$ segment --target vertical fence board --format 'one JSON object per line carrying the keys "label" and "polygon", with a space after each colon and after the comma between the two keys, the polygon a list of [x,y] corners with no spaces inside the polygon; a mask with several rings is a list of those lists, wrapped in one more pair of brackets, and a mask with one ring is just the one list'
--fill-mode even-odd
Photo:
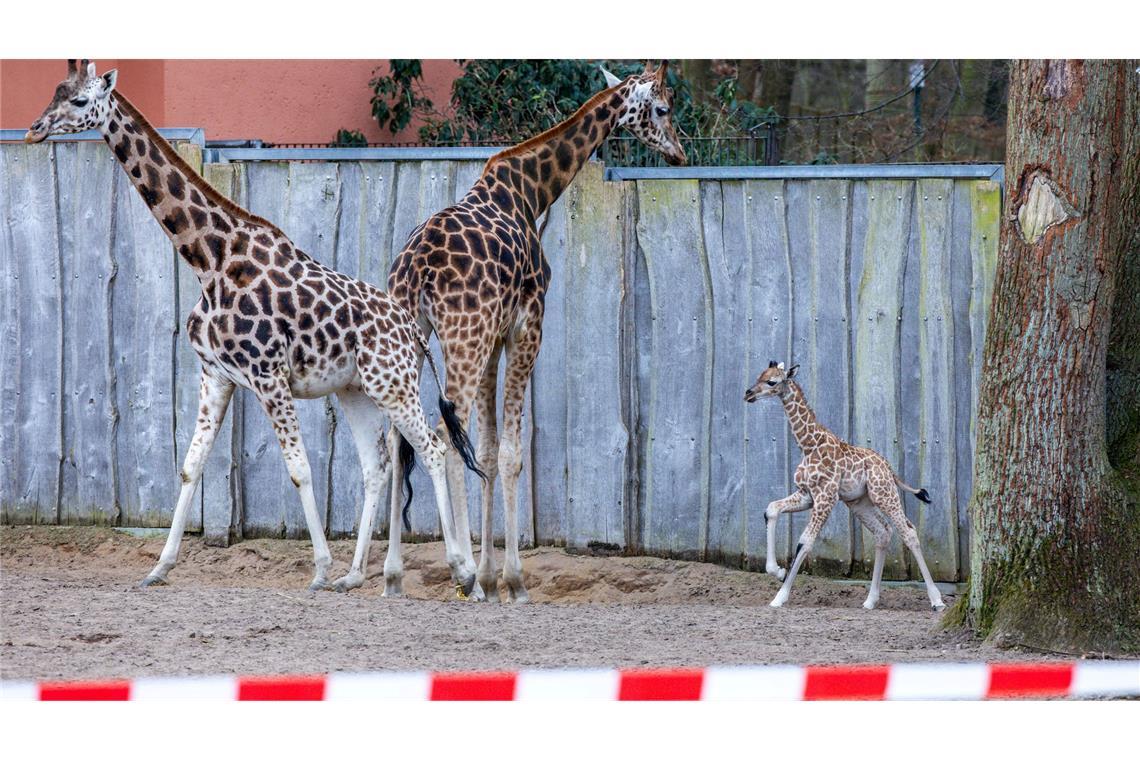
{"label": "vertical fence board", "polygon": [[[785,183],[779,179],[745,182],[745,220],[752,259],[750,294],[749,385],[771,360],[785,361],[791,352],[792,330],[792,274],[786,212]],[[764,513],[768,503],[787,496],[794,487],[789,478],[789,460],[800,461],[782,407],[777,401],[761,400],[745,408],[747,419],[746,535],[749,554],[761,566],[767,558],[766,527]],[[776,551],[778,560],[786,562],[789,550],[790,518],[784,514],[778,524]]]}
{"label": "vertical fence board", "polygon": [[973,275],[970,245],[970,232],[972,224],[972,182],[958,180],[953,185],[953,217],[952,221],[950,289],[952,305],[953,337],[952,365],[949,377],[945,378],[954,406],[954,421],[953,442],[955,462],[955,504],[945,504],[956,523],[958,542],[958,572],[955,580],[964,580],[968,571],[969,553],[966,515],[972,489],[972,421],[973,417],[972,366],[972,340],[970,320],[970,303]]}
{"label": "vertical fence board", "polygon": [[114,161],[107,160],[105,144],[95,141],[55,145],[60,195],[61,229],[69,239],[63,257],[65,352],[64,394],[65,402],[65,458],[60,523],[114,524],[115,520],[115,466],[109,441],[114,435],[114,414],[110,368],[112,336],[110,329],[111,282],[114,274],[111,256],[111,206],[115,183],[127,181]]}
{"label": "vertical fence board", "polygon": [[[810,276],[804,287],[796,289],[806,297],[798,306],[810,306],[811,312],[802,324],[807,335],[808,353],[788,359],[803,359],[808,364],[799,372],[808,388],[808,399],[819,421],[843,439],[848,440],[849,372],[846,336],[849,327],[847,296],[848,229],[850,186],[846,181],[823,180],[807,183]],[[853,519],[844,503],[839,501],[823,527],[812,553],[812,571],[830,575],[846,575],[851,571]],[[797,308],[797,324],[802,310]]]}
{"label": "vertical fence board", "polygon": [[933,504],[928,505],[904,495],[917,506],[917,527],[925,559],[934,578],[941,581],[955,581],[958,572],[957,503],[954,450],[955,412],[953,400],[954,384],[949,380],[954,374],[952,308],[950,289],[953,275],[951,264],[951,231],[953,219],[953,182],[949,180],[920,180],[917,185],[916,200],[920,248],[919,339],[918,360],[921,403],[918,412],[919,425],[907,434],[921,436],[917,469],[921,486],[931,488]]}
{"label": "vertical fence board", "polygon": [[4,225],[4,297],[0,355],[0,503],[5,522],[55,523],[60,492],[60,466],[63,456],[61,433],[61,318],[60,245],[56,198],[54,146],[18,146],[6,151],[0,170],[5,192],[1,202]]}
{"label": "vertical fence board", "polygon": [[569,215],[578,208],[573,200],[576,184],[572,184],[546,213],[548,221],[542,237],[543,251],[551,270],[551,278],[546,295],[543,325],[543,340],[532,379],[533,407],[534,475],[533,488],[535,541],[542,543],[564,543],[567,535],[566,523],[568,516],[567,416],[569,403],[581,403],[568,398],[566,382],[566,273],[568,256]]}
{"label": "vertical fence board", "polygon": [[[868,215],[855,313],[856,350],[853,356],[854,390],[854,423],[851,443],[877,450],[896,468],[902,457],[898,427],[900,319],[902,306],[903,277],[909,237],[912,195],[911,182],[878,179],[868,183]],[[907,569],[901,544],[896,535],[887,554],[884,578],[905,578]],[[873,561],[874,543],[864,534],[863,547],[863,562],[868,565]]]}
{"label": "vertical fence board", "polygon": [[743,400],[744,390],[752,384],[748,347],[752,262],[748,239],[744,182],[701,182],[701,206],[703,231],[707,253],[712,296],[714,343],[710,432],[708,557],[741,565],[747,557],[746,504],[756,496],[746,492],[748,410]]}
{"label": "vertical fence board", "polygon": [[118,419],[115,442],[118,468],[117,478],[122,524],[153,527],[168,526],[181,482],[175,452],[173,378],[178,317],[175,308],[178,285],[176,275],[177,257],[164,230],[129,181],[116,182],[113,254],[117,271],[112,286],[112,325],[115,390]]}
{"label": "vertical fence board", "polygon": [[626,184],[603,182],[601,164],[587,163],[570,189],[572,221],[568,225],[565,265],[565,329],[567,417],[566,455],[567,467],[566,543],[579,548],[593,541],[623,546],[626,541],[623,515],[629,435],[623,420],[622,361],[620,327],[623,296],[622,209]]}
{"label": "vertical fence board", "polygon": [[644,451],[649,466],[643,486],[648,512],[642,516],[646,549],[691,557],[700,556],[707,527],[708,427],[710,330],[707,294],[707,269],[698,204],[699,185],[696,181],[652,181],[638,182],[639,209],[638,242],[644,253],[650,285],[652,334],[651,375],[649,379],[649,439]]}
{"label": "vertical fence board", "polygon": [[[972,409],[969,439],[971,463],[976,453],[975,416],[978,407],[983,353],[989,310],[993,295],[994,281],[998,257],[999,240],[998,233],[1002,208],[1001,187],[998,183],[984,181],[972,183],[970,242],[971,259],[973,263],[971,288],[970,321],[972,337],[972,382],[971,387]],[[969,529],[968,499],[959,505],[959,523]]]}

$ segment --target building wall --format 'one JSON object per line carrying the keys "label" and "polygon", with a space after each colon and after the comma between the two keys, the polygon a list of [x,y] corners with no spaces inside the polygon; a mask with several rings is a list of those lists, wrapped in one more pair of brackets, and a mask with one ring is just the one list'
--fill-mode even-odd
{"label": "building wall", "polygon": [[[381,130],[371,116],[369,81],[377,67],[388,68],[385,60],[247,60],[169,59],[98,59],[98,71],[119,68],[118,86],[157,127],[203,127],[208,139],[260,139],[273,142],[327,143],[341,127],[363,131],[370,142],[415,141],[417,122],[395,135]],[[26,129],[40,114],[66,70],[63,60],[0,59],[0,128]],[[452,60],[424,60],[424,93],[440,107],[449,99],[451,83],[461,70]]]}

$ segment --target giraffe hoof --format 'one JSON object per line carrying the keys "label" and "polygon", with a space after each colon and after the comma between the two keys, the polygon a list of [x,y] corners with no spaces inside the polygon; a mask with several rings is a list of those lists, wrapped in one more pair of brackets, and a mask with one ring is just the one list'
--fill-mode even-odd
{"label": "giraffe hoof", "polygon": [[787,571],[782,567],[777,569],[776,573],[776,577],[781,581],[785,579]]}
{"label": "giraffe hoof", "polygon": [[404,596],[402,588],[402,575],[398,576],[386,577],[385,582],[385,589],[383,593],[383,597],[388,598],[401,598]]}
{"label": "giraffe hoof", "polygon": [[776,608],[782,607],[787,600],[789,595],[787,591],[782,588],[770,604],[771,607]]}
{"label": "giraffe hoof", "polygon": [[868,599],[862,605],[864,609],[871,610],[875,608],[877,602],[876,600]]}
{"label": "giraffe hoof", "polygon": [[943,611],[946,607],[945,603],[940,602],[932,604],[932,610],[939,612]]}
{"label": "giraffe hoof", "polygon": [[310,583],[308,590],[313,591],[330,591],[334,589],[325,579],[316,579]]}
{"label": "giraffe hoof", "polygon": [[168,585],[166,579],[158,576],[151,575],[143,579],[138,586],[140,588],[145,588],[153,586],[164,586]]}
{"label": "giraffe hoof", "polygon": [[359,573],[352,572],[336,580],[333,584],[333,590],[339,593],[346,593],[353,589],[360,588],[363,584],[363,576]]}

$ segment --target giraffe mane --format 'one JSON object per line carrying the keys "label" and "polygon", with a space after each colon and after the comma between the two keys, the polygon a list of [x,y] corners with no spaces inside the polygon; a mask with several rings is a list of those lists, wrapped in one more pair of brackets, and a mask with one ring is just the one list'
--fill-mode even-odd
{"label": "giraffe mane", "polygon": [[492,165],[498,161],[525,153],[546,142],[553,137],[569,123],[579,120],[585,113],[613,94],[619,88],[625,84],[625,81],[601,91],[592,96],[579,107],[571,116],[555,125],[549,129],[516,145],[498,152],[489,158],[484,166],[484,173]]}
{"label": "giraffe mane", "polygon": [[121,92],[116,90],[114,94],[116,102],[125,113],[133,118],[137,125],[159,149],[167,160],[179,168],[189,177],[197,177],[203,181],[198,188],[206,198],[212,201],[236,218],[271,229],[283,237],[287,237],[276,225],[254,214],[226,197],[206,181],[202,175],[189,164],[166,139],[162,137],[133,103]]}

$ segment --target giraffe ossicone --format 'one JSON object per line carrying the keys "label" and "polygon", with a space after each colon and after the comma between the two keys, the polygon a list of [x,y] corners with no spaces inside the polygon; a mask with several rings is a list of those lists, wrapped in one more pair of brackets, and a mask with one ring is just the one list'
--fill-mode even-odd
{"label": "giraffe ossicone", "polygon": [[[932,607],[941,611],[945,606],[923,558],[917,532],[906,516],[898,488],[903,489],[929,504],[930,500],[925,489],[917,489],[902,481],[885,458],[875,451],[845,442],[817,420],[800,387],[793,379],[799,364],[785,370],[783,362],[772,361],[743,396],[749,404],[760,398],[773,397],[781,401],[792,431],[804,455],[793,476],[797,490],[789,496],[769,503],[765,511],[767,546],[765,570],[784,582],[770,606],[780,607],[787,601],[796,575],[837,501],[841,499],[875,538],[875,557],[868,596],[862,606],[872,610],[878,602],[885,556],[893,530],[897,529],[919,566]],[[811,510],[808,523],[801,535],[790,569],[785,573],[776,561],[776,527],[779,514]]]}
{"label": "giraffe ossicone", "polygon": [[[297,249],[279,228],[218,194],[160,135],[118,90],[115,70],[97,77],[94,63],[72,61],[51,102],[25,135],[26,143],[38,143],[50,136],[97,128],[182,259],[199,278],[203,293],[187,320],[187,335],[202,364],[197,422],[181,473],[182,484],[169,535],[156,566],[141,585],[161,585],[176,562],[193,495],[235,388],[251,389],[273,425],[291,479],[298,491],[314,551],[315,574],[310,589],[327,589],[331,559],[313,492],[311,470],[299,427],[294,400],[336,394],[352,433],[362,467],[365,493],[360,530],[365,549],[354,558],[352,573],[363,579],[372,519],[392,467],[391,456],[403,443],[422,457],[432,478],[453,578],[471,598],[481,598],[472,555],[455,539],[445,475],[445,442],[429,426],[420,402],[418,354],[427,344],[412,314],[381,289],[332,270]],[[440,410],[460,462],[474,468],[474,454],[441,387]],[[386,589],[391,596],[401,593],[402,564],[386,563]],[[400,524],[400,488],[392,488],[391,521]],[[392,423],[385,442],[385,417]]]}

